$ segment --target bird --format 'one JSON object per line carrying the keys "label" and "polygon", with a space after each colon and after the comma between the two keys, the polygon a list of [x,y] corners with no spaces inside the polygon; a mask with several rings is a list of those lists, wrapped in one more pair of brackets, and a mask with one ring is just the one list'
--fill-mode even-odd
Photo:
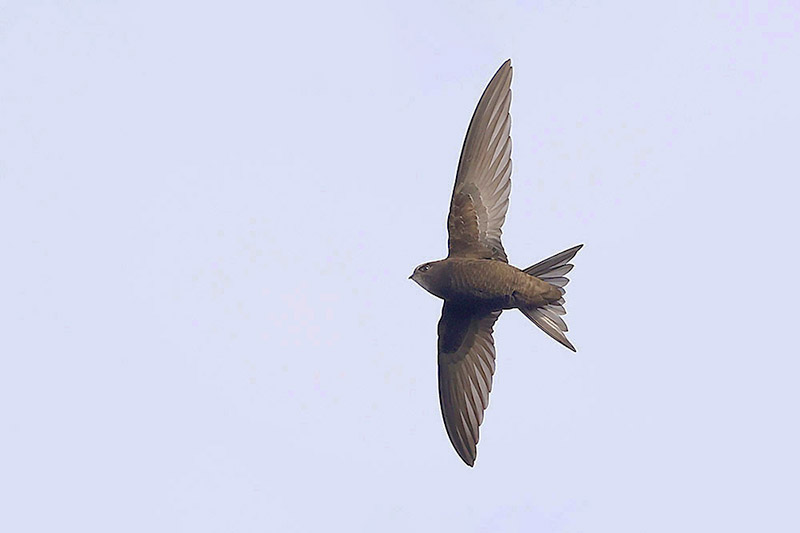
{"label": "bird", "polygon": [[464,463],[472,467],[476,460],[479,431],[489,399],[495,367],[494,326],[503,310],[517,309],[548,335],[570,350],[577,351],[565,334],[569,329],[561,317],[565,314],[565,287],[570,280],[565,276],[574,268],[570,262],[584,244],[574,246],[522,270],[510,265],[500,237],[509,205],[512,165],[511,158],[510,113],[512,68],[510,58],[500,66],[481,96],[468,127],[458,164],[447,224],[448,234],[448,254],[445,259],[423,263],[415,268],[410,278],[428,292],[444,301],[438,328],[438,379],[440,408],[449,440]]}

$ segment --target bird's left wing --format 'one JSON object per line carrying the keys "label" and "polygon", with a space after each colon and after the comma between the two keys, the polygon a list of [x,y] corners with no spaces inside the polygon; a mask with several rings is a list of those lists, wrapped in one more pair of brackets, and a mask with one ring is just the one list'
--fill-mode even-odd
{"label": "bird's left wing", "polygon": [[449,243],[449,256],[481,258],[508,261],[501,242],[502,227],[508,208],[512,171],[510,130],[511,124],[510,113],[512,68],[509,59],[499,69],[486,88],[477,106],[467,131],[458,167],[448,221]]}
{"label": "bird's left wing", "polygon": [[479,427],[483,420],[484,411],[488,405],[495,365],[495,350],[492,335],[494,324],[502,311],[483,311],[452,302],[445,302],[438,328],[439,339],[438,360],[440,406],[448,436],[456,451],[466,464],[473,466],[477,453],[477,445],[479,438]]}

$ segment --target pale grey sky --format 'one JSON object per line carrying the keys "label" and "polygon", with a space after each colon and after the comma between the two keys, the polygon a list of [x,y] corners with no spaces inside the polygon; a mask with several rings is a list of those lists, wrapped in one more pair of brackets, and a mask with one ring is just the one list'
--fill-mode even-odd
{"label": "pale grey sky", "polygon": [[[164,532],[365,531],[564,532],[797,531],[799,359],[795,343],[800,107],[800,5],[795,2],[671,2],[655,9],[640,2],[329,2],[268,5],[262,2],[60,2],[0,0],[0,502],[1,531]],[[481,92],[500,63],[513,60],[513,191],[503,239],[512,263],[522,267],[582,241],[568,296],[570,336],[579,353],[568,352],[517,313],[504,313],[496,327],[497,371],[474,470],[464,466],[450,446],[441,421],[436,388],[436,327],[441,303],[407,279],[415,265],[446,254],[446,213],[463,134]]]}

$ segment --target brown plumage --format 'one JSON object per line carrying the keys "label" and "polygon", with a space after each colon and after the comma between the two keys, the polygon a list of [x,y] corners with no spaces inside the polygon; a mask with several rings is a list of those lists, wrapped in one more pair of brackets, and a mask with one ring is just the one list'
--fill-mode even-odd
{"label": "brown plumage", "polygon": [[494,323],[504,309],[518,309],[546,333],[571,350],[576,351],[566,337],[567,326],[561,317],[564,313],[564,286],[570,281],[565,276],[573,268],[569,262],[583,245],[575,246],[523,270],[510,265],[501,241],[502,226],[509,204],[511,165],[510,110],[512,69],[509,60],[501,66],[482,95],[469,126],[460,158],[448,219],[449,253],[446,259],[423,264],[416,268],[411,278],[430,293],[445,300],[438,328],[439,342],[439,382],[440,404],[447,433],[456,451],[466,464],[473,466],[476,458],[479,429],[488,402],[495,365],[495,351],[492,335]]}

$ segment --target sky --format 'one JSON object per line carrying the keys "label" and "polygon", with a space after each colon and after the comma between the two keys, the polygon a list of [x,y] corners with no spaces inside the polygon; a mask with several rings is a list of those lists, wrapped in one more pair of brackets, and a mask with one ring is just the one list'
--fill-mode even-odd
{"label": "sky", "polygon": [[[0,493],[0,531],[162,532],[371,531],[556,532],[797,531],[800,493],[796,328],[800,85],[800,4],[793,2],[430,2],[81,1],[0,1]],[[513,60],[513,187],[503,238],[511,263],[522,268],[581,242],[566,298],[573,355],[516,312],[505,312],[496,325],[497,369],[474,468],[465,467],[450,445],[439,412],[436,371],[436,325],[442,304],[407,278],[417,264],[446,256],[446,215],[461,144],[476,102],[495,70],[509,57]]]}

